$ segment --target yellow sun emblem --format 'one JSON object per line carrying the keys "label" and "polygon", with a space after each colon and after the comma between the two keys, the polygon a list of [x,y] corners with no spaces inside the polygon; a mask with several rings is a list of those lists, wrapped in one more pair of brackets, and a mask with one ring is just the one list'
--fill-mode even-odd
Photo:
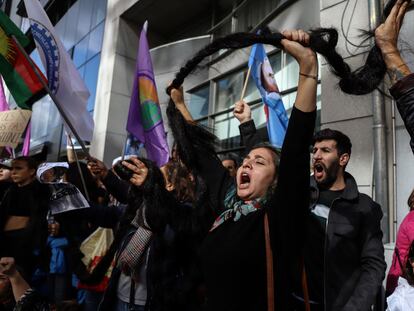
{"label": "yellow sun emblem", "polygon": [[12,39],[8,37],[4,30],[0,27],[0,55],[1,55],[5,58],[11,63],[12,63],[15,57],[15,50],[12,43]]}

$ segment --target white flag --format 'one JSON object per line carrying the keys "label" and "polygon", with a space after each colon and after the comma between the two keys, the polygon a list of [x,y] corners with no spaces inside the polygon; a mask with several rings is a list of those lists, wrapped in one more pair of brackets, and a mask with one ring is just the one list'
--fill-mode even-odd
{"label": "white flag", "polygon": [[[50,90],[58,99],[69,120],[79,135],[82,140],[91,141],[92,137],[94,124],[93,119],[87,110],[87,102],[90,94],[70,57],[56,33],[46,13],[38,0],[24,0],[27,13],[30,23],[33,36],[43,64],[46,70]],[[65,123],[66,132],[71,133],[69,128]]]}

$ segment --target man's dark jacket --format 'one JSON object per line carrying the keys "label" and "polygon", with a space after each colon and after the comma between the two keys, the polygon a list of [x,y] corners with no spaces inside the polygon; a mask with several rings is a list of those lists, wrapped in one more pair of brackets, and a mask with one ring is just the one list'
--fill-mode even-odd
{"label": "man's dark jacket", "polygon": [[[324,269],[325,273],[325,310],[329,311],[342,310],[363,311],[370,310],[370,306],[374,304],[376,296],[383,280],[386,267],[384,259],[384,250],[382,242],[382,232],[380,226],[382,215],[381,207],[367,196],[358,192],[356,182],[350,174],[346,173],[346,187],[341,198],[336,200],[331,208],[326,236],[325,257]],[[253,120],[239,125],[240,132],[247,151],[261,141],[258,135]],[[312,200],[310,206],[312,207],[318,196],[315,179],[311,178]]]}
{"label": "man's dark jacket", "polygon": [[[355,180],[349,173],[345,173],[345,180],[346,186],[341,196],[332,202],[327,222],[324,258],[324,266],[325,310],[333,311],[337,310],[368,311],[375,302],[375,299],[384,278],[386,266],[384,259],[384,250],[382,240],[383,235],[380,226],[382,215],[381,207],[365,194],[359,193]],[[314,207],[319,197],[319,191],[315,179],[311,176],[311,199],[310,210]]]}

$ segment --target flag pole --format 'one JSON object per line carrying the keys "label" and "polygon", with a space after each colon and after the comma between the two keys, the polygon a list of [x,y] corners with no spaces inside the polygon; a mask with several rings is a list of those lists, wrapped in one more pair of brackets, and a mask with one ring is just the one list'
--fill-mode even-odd
{"label": "flag pole", "polygon": [[123,149],[121,155],[121,161],[123,161],[125,157],[126,150],[129,136],[128,132],[124,142],[123,147]]}
{"label": "flag pole", "polygon": [[251,65],[248,69],[247,75],[245,79],[244,85],[242,91],[240,100],[243,100],[247,87],[248,82],[249,80],[251,69],[252,66]]}
{"label": "flag pole", "polygon": [[83,141],[80,137],[70,121],[66,114],[61,107],[60,101],[58,99],[51,91],[47,84],[44,80],[28,54],[20,43],[14,35],[11,36],[19,50],[25,57],[29,63],[33,70],[36,76],[56,106],[65,123],[67,124],[70,130],[80,145],[87,158],[90,158],[90,155]]}
{"label": "flag pole", "polygon": [[73,144],[71,135],[69,133],[67,136],[70,142],[71,147],[74,154],[75,159],[80,176],[83,188],[84,188],[85,194],[87,200],[90,201],[90,199],[83,173],[81,169],[81,168],[77,154]]}

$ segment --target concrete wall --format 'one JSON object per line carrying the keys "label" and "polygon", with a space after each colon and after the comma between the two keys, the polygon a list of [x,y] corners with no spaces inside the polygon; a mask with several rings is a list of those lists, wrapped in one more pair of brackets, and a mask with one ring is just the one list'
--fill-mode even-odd
{"label": "concrete wall", "polygon": [[[334,128],[342,131],[350,137],[353,144],[353,152],[350,163],[347,169],[356,179],[360,191],[372,196],[373,192],[372,184],[373,172],[373,150],[372,95],[360,96],[352,96],[342,93],[337,86],[337,79],[330,72],[328,66],[322,65],[322,110],[321,115],[322,127]],[[386,98],[385,103],[387,142],[387,160],[389,206],[382,206],[384,213],[388,218],[383,219],[383,228],[388,227],[390,231],[390,242],[394,241],[398,227],[408,211],[406,201],[414,185],[414,167],[413,156],[409,146],[409,138],[398,112],[396,112],[396,128],[393,127],[392,101]],[[341,18],[346,7],[343,28],[347,31],[348,23],[352,23],[347,37],[354,43],[358,44],[358,29],[369,29],[368,1],[349,1],[349,6],[345,7],[348,1],[330,0],[321,0],[321,27],[335,27],[341,31]],[[362,64],[366,56],[366,48],[358,49],[346,43],[341,33],[339,41],[339,52],[343,55],[347,55],[347,62],[355,69]],[[400,46],[407,50],[407,45],[413,36],[413,10],[407,13],[402,31]],[[385,244],[385,256],[389,267],[391,261],[394,244]],[[413,70],[413,53],[407,52],[403,55],[408,62]],[[394,184],[393,162],[396,168],[395,182]],[[393,152],[394,132],[396,152]],[[353,17],[351,17],[354,4],[356,5]],[[386,81],[385,90],[391,85]]]}
{"label": "concrete wall", "polygon": [[[337,78],[331,74],[327,65],[323,62],[322,69],[322,108],[321,115],[322,127],[334,128],[342,131],[350,137],[353,144],[353,152],[348,170],[356,178],[360,191],[372,196],[373,152],[372,107],[372,95],[358,96],[347,95],[341,92],[337,86]],[[393,165],[394,160],[393,145],[394,129],[392,123],[392,101],[386,98],[385,100],[386,116],[388,172],[389,194],[389,206],[383,207],[384,213],[389,215],[389,219],[382,225],[390,227],[390,239],[393,240],[398,226],[407,213],[406,201],[411,190],[414,186],[414,169],[413,158],[409,145],[409,137],[397,112],[396,113],[396,152],[395,156],[396,170],[396,197],[394,198]],[[320,15],[322,27],[335,27],[341,32],[342,27],[346,33],[350,22],[348,38],[352,43],[359,44],[358,29],[369,29],[368,1],[320,0],[321,10]],[[354,70],[362,65],[366,56],[366,48],[357,48],[346,42],[344,36],[340,33],[338,49],[341,54],[346,56],[346,60]],[[409,62],[412,69],[413,54],[408,51],[412,46],[407,49],[413,34],[414,24],[412,17],[414,14],[412,10],[407,13],[402,30],[400,46],[406,50],[404,56]],[[345,22],[341,26],[341,20],[343,12]],[[390,84],[386,80],[385,89],[389,88]],[[396,211],[394,214],[394,199],[396,200]],[[351,15],[355,4],[355,10],[353,16]]]}
{"label": "concrete wall", "polygon": [[[126,135],[125,129],[132,90],[139,36],[142,25],[136,25],[122,18],[122,14],[138,1],[132,1],[108,0],[107,16],[101,58],[94,116],[95,120],[95,127],[93,141],[91,145],[91,154],[103,160],[107,165],[111,164],[113,159],[121,154]],[[198,50],[209,42],[209,36],[194,38],[190,40],[183,40],[153,49],[151,53],[160,103],[165,121],[165,109],[167,102],[167,97],[164,91],[180,67]],[[183,87],[189,88],[208,77],[203,73],[190,76]]]}
{"label": "concrete wall", "polygon": [[96,157],[104,160],[107,164],[111,163],[113,159],[121,154],[123,143],[125,139],[125,122],[129,104],[129,97],[131,93],[132,77],[135,65],[134,56],[130,53],[137,50],[138,38],[137,31],[121,18],[121,14],[134,4],[137,0],[108,0],[107,14],[101,56],[101,62],[98,81],[94,115],[95,123],[94,136],[91,145],[91,154]]}

